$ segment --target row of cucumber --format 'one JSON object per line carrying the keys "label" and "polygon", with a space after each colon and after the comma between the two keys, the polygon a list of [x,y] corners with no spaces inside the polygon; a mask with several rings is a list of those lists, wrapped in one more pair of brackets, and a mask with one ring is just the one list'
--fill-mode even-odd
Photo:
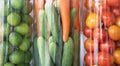
{"label": "row of cucumber", "polygon": [[32,59],[32,53],[30,49],[32,45],[31,44],[31,28],[32,18],[30,14],[32,11],[32,2],[31,4],[30,0],[4,0],[4,5],[3,10],[4,10],[3,14],[0,15],[3,17],[4,17],[3,20],[4,21],[2,25],[3,25],[3,39],[0,43],[0,47],[3,47],[0,50],[0,66],[30,66],[30,63]]}
{"label": "row of cucumber", "polygon": [[73,24],[75,17],[76,13],[76,9],[75,8],[71,9],[70,18],[71,16],[70,28],[70,32],[68,40],[65,42],[63,41],[62,36],[62,30],[61,21],[61,17],[59,13],[59,6],[58,8],[56,0],[52,4],[48,2],[45,3],[45,9],[41,9],[39,10],[38,19],[40,31],[40,35],[37,39],[37,46],[39,54],[39,58],[41,62],[41,66],[79,66],[79,32],[75,29],[73,28]]}

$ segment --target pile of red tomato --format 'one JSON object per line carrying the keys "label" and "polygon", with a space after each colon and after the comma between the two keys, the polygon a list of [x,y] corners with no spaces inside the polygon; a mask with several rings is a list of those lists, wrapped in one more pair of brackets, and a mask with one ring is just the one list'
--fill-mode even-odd
{"label": "pile of red tomato", "polygon": [[85,16],[85,25],[83,30],[84,34],[87,38],[84,42],[84,46],[87,52],[84,57],[85,65],[88,66],[120,66],[120,0],[84,0],[84,5],[86,10],[87,8],[87,12]]}

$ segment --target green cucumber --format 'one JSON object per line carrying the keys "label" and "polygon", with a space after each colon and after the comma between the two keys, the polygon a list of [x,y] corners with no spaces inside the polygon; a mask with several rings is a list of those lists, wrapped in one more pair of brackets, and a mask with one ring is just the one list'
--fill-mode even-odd
{"label": "green cucumber", "polygon": [[74,59],[73,66],[79,66],[79,56],[80,50],[79,52],[80,48],[80,35],[78,31],[76,30],[74,30],[73,33],[73,37],[74,49]]}
{"label": "green cucumber", "polygon": [[77,9],[73,8],[70,13],[70,20],[71,18],[70,23],[70,34],[72,34],[72,30],[74,22],[74,21],[76,14],[76,10]]}
{"label": "green cucumber", "polygon": [[47,18],[46,14],[44,10],[40,10],[39,13],[39,17],[38,18],[39,24],[41,35],[43,38],[47,39]]}
{"label": "green cucumber", "polygon": [[39,59],[41,59],[40,62],[41,60],[41,65],[44,66],[45,66],[45,60],[46,62],[45,57],[45,39],[44,38],[40,36],[37,40],[37,43],[39,55]]}
{"label": "green cucumber", "polygon": [[73,42],[72,38],[69,38],[67,42],[64,43],[64,47],[62,60],[62,66],[72,66],[73,56]]}
{"label": "green cucumber", "polygon": [[58,16],[54,6],[52,4],[46,3],[45,6],[45,11],[47,15],[48,23],[50,27],[51,32],[53,37],[54,42],[57,42],[58,44],[59,40],[59,26],[58,21],[59,23],[58,18]]}
{"label": "green cucumber", "polygon": [[34,55],[34,59],[35,63],[34,62],[35,65],[33,66],[40,66],[40,59],[38,59],[39,56],[37,44],[37,38],[34,39],[33,49],[34,53],[33,51]]}

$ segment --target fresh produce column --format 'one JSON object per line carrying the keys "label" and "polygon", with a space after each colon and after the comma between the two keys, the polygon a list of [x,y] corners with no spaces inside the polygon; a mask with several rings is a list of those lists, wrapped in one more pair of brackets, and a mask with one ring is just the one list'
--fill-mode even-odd
{"label": "fresh produce column", "polygon": [[4,35],[3,41],[4,49],[4,65],[1,66],[30,66],[30,63],[32,59],[32,51],[31,53],[30,49],[32,45],[31,42],[32,44],[31,36],[32,38],[32,16],[30,15],[32,11],[32,0],[4,0],[4,23],[3,21],[4,25],[3,24],[4,28],[4,33],[3,31]]}
{"label": "fresh produce column", "polygon": [[80,46],[79,48],[80,38],[79,40],[80,34],[80,19],[79,15],[80,13],[80,4],[79,0],[35,0],[35,10],[36,22],[38,33],[37,46],[39,54],[39,58],[41,62],[41,66],[79,66],[79,52]]}
{"label": "fresh produce column", "polygon": [[83,19],[86,19],[84,20],[83,20],[83,24],[85,24],[83,31],[83,32],[86,37],[86,39],[84,41],[84,47],[86,51],[84,57],[84,62],[83,66],[119,66],[120,64],[120,0],[84,0],[83,3]]}

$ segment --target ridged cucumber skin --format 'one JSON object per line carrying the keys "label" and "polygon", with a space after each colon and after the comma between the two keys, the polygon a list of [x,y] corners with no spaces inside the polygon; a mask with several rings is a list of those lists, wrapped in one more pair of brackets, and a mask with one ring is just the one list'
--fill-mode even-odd
{"label": "ridged cucumber skin", "polygon": [[53,37],[54,42],[57,42],[58,44],[59,40],[59,22],[58,24],[59,20],[58,22],[58,16],[54,6],[52,4],[46,3],[45,6],[45,11],[47,15],[48,23],[50,27],[51,32]]}
{"label": "ridged cucumber skin", "polygon": [[80,35],[78,31],[74,29],[73,32],[73,37],[74,49],[74,59],[73,66],[79,66],[79,60],[80,50],[79,52],[80,48]]}
{"label": "ridged cucumber skin", "polygon": [[64,43],[63,58],[62,59],[62,66],[72,66],[73,58],[73,42],[72,38],[69,37],[68,41]]}
{"label": "ridged cucumber skin", "polygon": [[41,65],[44,66],[45,66],[45,61],[46,63],[45,56],[45,49],[46,51],[45,46],[45,39],[44,38],[40,36],[39,38],[38,36],[37,43],[39,55],[39,58],[41,62]]}
{"label": "ridged cucumber skin", "polygon": [[48,30],[47,25],[47,17],[45,12],[46,11],[41,9],[39,12],[39,17],[38,18],[40,31],[40,35],[44,38],[47,39],[47,35],[48,33],[47,30],[48,32],[47,28]]}

